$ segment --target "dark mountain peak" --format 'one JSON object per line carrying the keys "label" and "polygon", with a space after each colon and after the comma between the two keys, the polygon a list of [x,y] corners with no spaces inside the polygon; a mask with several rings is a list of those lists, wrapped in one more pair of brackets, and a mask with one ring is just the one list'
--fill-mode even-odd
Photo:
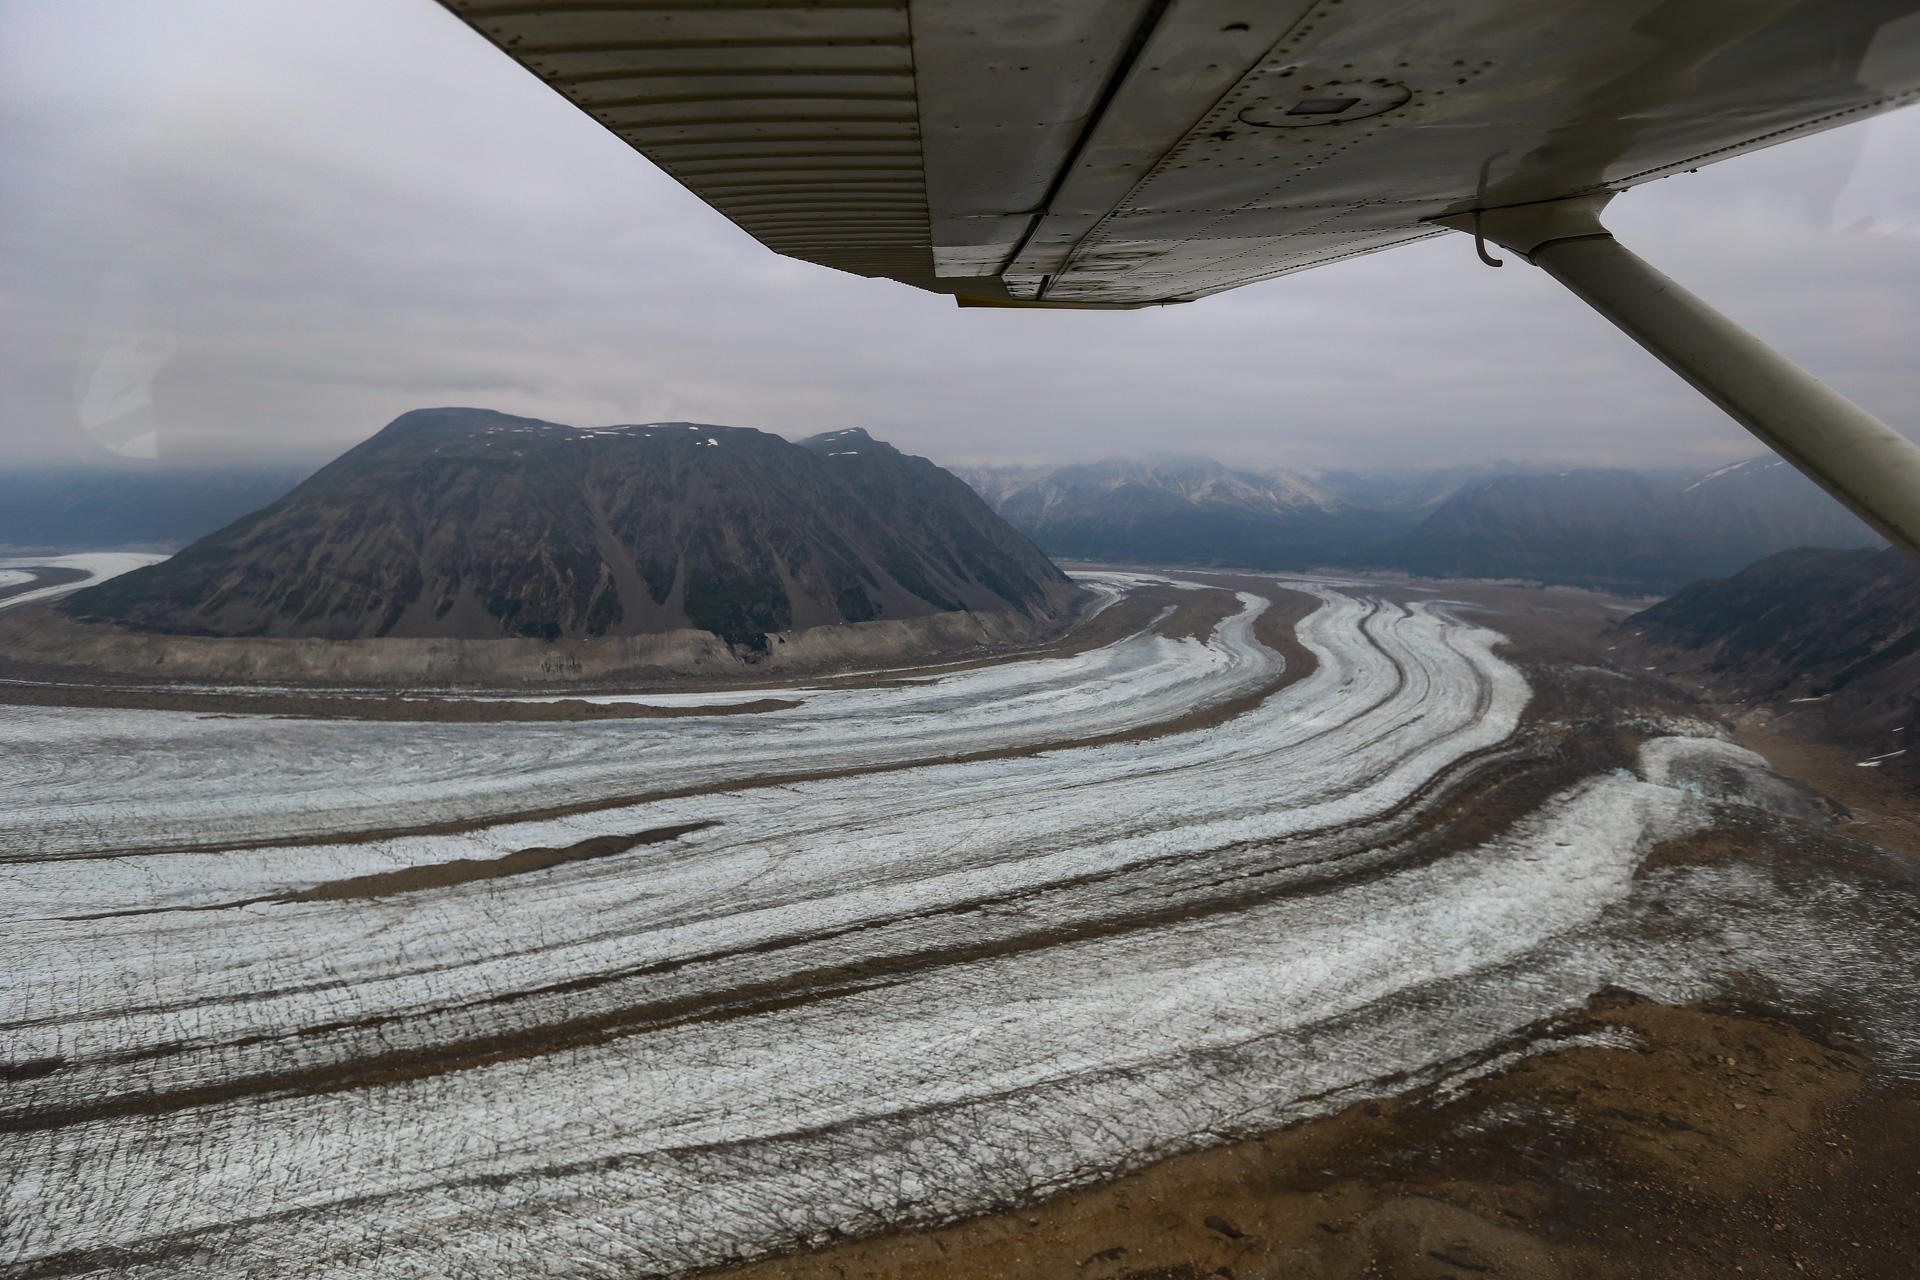
{"label": "dark mountain peak", "polygon": [[665,445],[686,445],[692,447],[718,447],[724,442],[760,445],[783,445],[787,443],[783,437],[754,428],[685,422],[658,422],[586,428],[563,428],[583,438],[608,436],[660,441]]}
{"label": "dark mountain peak", "polygon": [[820,434],[805,439],[799,442],[800,447],[824,456],[856,456],[863,451],[883,451],[900,456],[899,451],[889,444],[876,440],[863,428],[851,428]]}
{"label": "dark mountain peak", "polygon": [[966,610],[1052,619],[1076,593],[1064,576],[957,478],[857,431],[818,437],[858,448],[804,447],[759,430],[692,423],[631,424],[581,429],[483,410],[441,409],[408,413],[271,504],[154,566],[73,595],[62,607],[77,616],[160,632],[331,638],[394,636],[466,638],[622,635],[697,628],[750,647],[765,647],[767,632]]}
{"label": "dark mountain peak", "polygon": [[684,422],[621,424],[583,428],[481,409],[443,408],[408,412],[316,473],[312,481],[339,483],[343,476],[419,463],[428,458],[490,460],[505,466],[530,458],[558,458],[551,450],[587,448],[589,457],[597,456],[596,449],[622,444],[649,449],[661,457],[686,455],[690,450],[723,447],[778,451],[791,448],[783,438],[757,429]]}
{"label": "dark mountain peak", "polygon": [[556,424],[483,409],[459,407],[442,407],[409,411],[396,418],[381,430],[337,458],[328,466],[337,466],[350,460],[417,451],[424,446],[455,440],[467,440],[508,433],[531,434],[561,430]]}
{"label": "dark mountain peak", "polygon": [[704,442],[704,437],[763,437],[770,440],[782,439],[758,429],[689,422],[665,422],[579,427],[478,408],[448,407],[416,410],[402,414],[346,456],[374,445],[382,449],[425,441],[455,439],[481,441],[496,438],[545,442],[606,437],[655,438],[665,441]]}
{"label": "dark mountain peak", "polygon": [[402,414],[370,438],[369,442],[415,439],[425,436],[495,430],[549,431],[559,429],[558,424],[508,414],[492,410],[456,406],[414,410]]}

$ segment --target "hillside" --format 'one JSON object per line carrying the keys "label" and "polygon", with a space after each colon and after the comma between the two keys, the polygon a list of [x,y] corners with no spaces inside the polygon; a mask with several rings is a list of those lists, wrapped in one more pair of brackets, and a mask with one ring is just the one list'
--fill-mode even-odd
{"label": "hillside", "polygon": [[[1782,726],[1847,744],[1866,758],[1904,750],[1920,701],[1920,567],[1895,550],[1836,550],[1803,548],[1772,555],[1727,578],[1694,583],[1668,599],[1630,618],[1624,626],[1637,638],[1657,648],[1669,668],[1690,672],[1729,696],[1762,707]],[[1920,758],[1893,756],[1888,762],[1895,773],[1920,774]]]}
{"label": "hillside", "polygon": [[1144,459],[1111,458],[1093,464],[1046,468],[962,469],[958,472],[988,498],[995,510],[1050,555],[1078,559],[1274,569],[1347,562],[1371,546],[1409,527],[1418,516],[1357,506],[1305,478],[1283,472],[1264,474],[1235,471],[1208,457],[1157,454]]}
{"label": "hillside", "polygon": [[1458,493],[1434,510],[1418,527],[1373,552],[1375,563],[1424,575],[1534,579],[1639,594],[1664,593],[1692,580],[1728,575],[1759,558],[1793,547],[1861,548],[1882,545],[1874,533],[1813,484],[1777,458],[1756,458],[1695,477],[1675,479],[1622,470],[1577,470],[1548,475],[1504,475]]}
{"label": "hillside", "polygon": [[911,618],[944,611],[1015,612],[1039,619],[1059,618],[1078,592],[1056,568],[952,475],[855,430],[795,443],[755,430],[682,423],[579,429],[477,409],[435,409],[406,414],[269,505],[186,548],[168,561],[72,595],[60,607],[72,617],[171,634],[352,639],[384,636],[463,639],[628,636],[690,628],[709,631],[735,645],[764,650],[767,633],[830,624]]}

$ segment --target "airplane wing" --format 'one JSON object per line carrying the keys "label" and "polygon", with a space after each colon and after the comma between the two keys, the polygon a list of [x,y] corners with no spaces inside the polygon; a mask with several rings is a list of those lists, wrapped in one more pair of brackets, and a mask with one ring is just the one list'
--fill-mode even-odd
{"label": "airplane wing", "polygon": [[772,250],[823,265],[956,296],[962,305],[1119,309],[1175,303],[1454,230],[1473,232],[1483,261],[1488,239],[1549,272],[1909,554],[1920,561],[1920,448],[1808,374],[1617,243],[1598,216],[1619,190],[1891,109],[1920,97],[1920,0],[440,0],[459,17]]}
{"label": "airplane wing", "polygon": [[1441,233],[1434,217],[1628,187],[1885,110],[1920,97],[1920,0],[947,0],[442,0],[457,16],[772,250],[827,266],[984,302],[1106,308],[1177,302]]}

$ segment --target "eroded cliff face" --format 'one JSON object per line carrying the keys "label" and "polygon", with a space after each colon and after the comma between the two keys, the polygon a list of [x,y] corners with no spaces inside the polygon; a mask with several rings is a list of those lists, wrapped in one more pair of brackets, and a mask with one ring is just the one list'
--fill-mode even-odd
{"label": "eroded cliff face", "polygon": [[688,629],[711,631],[732,645],[764,650],[767,633],[966,610],[1058,618],[1077,594],[1067,578],[958,479],[855,429],[794,444],[761,431],[680,423],[579,429],[477,409],[435,409],[406,414],[275,502],[155,565],[76,594],[61,607],[75,618],[170,634],[353,639],[385,636],[462,639],[628,636]]}

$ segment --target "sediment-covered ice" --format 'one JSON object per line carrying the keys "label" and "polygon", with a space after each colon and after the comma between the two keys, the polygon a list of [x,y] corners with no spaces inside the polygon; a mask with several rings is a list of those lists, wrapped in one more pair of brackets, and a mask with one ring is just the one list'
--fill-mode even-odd
{"label": "sediment-covered ice", "polygon": [[87,576],[78,579],[23,592],[0,601],[0,610],[6,610],[64,595],[169,558],[164,554],[129,552],[89,552],[45,557],[17,557],[0,559],[0,588],[32,580],[37,576],[24,570],[43,568],[75,570]]}
{"label": "sediment-covered ice", "polygon": [[[46,1064],[5,1103],[6,1259],[21,1265],[59,1253],[106,1273],[498,1276],[672,1273],[809,1239],[1016,1202],[1179,1150],[1315,1114],[1387,1077],[1421,1078],[1627,976],[1684,997],[1727,962],[1726,921],[1703,952],[1672,943],[1653,968],[1631,930],[1646,849],[1709,823],[1715,800],[1690,779],[1765,769],[1714,740],[1656,739],[1638,769],[1574,784],[1494,841],[1401,864],[1392,837],[1444,772],[1504,748],[1529,697],[1523,679],[1493,652],[1499,636],[1432,602],[1400,607],[1308,583],[1324,602],[1298,629],[1318,669],[1216,728],[986,760],[942,761],[988,745],[1084,740],[1262,686],[1279,660],[1251,636],[1255,601],[1204,644],[1143,636],[1080,658],[1009,664],[897,689],[812,692],[795,711],[711,721],[465,726],[209,721],[171,714],[49,712],[13,742],[61,742],[17,768],[6,936],[3,1019],[13,1061]],[[385,809],[443,819],[550,799],[720,789],[460,832],[208,852],[169,848],[196,820],[186,781],[203,775],[227,838],[265,840]],[[702,823],[678,839],[524,875],[376,897],[297,902],[261,901],[333,879]],[[63,752],[98,750],[96,765],[56,769]],[[766,774],[836,773],[766,786]]]}
{"label": "sediment-covered ice", "polygon": [[0,783],[15,799],[0,816],[0,859],[306,836],[319,832],[426,824],[826,769],[864,768],[1134,730],[1247,693],[1270,682],[1283,663],[1251,635],[1260,603],[1250,598],[1245,612],[1219,625],[1209,643],[1144,634],[1079,655],[986,667],[888,688],[755,691],[753,698],[798,697],[802,707],[751,715],[649,720],[463,724],[297,720],[161,712],[19,707],[0,720]]}

